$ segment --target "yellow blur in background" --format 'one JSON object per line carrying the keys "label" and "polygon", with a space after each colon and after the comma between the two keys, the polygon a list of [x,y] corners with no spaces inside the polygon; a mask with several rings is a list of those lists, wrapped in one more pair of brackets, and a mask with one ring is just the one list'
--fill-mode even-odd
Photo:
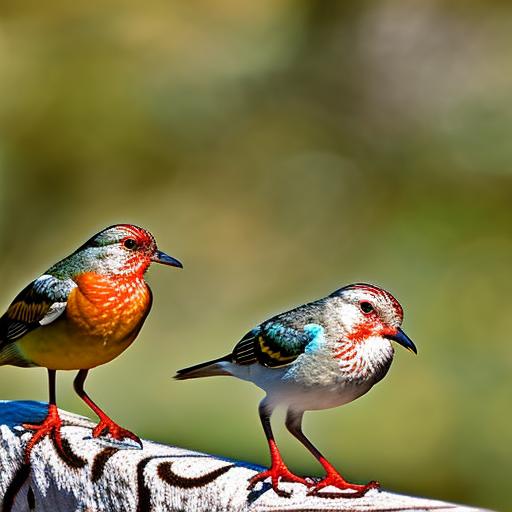
{"label": "yellow blur in background", "polygon": [[[267,447],[256,413],[261,390],[229,377],[179,383],[170,379],[176,369],[227,353],[247,330],[271,315],[326,294],[355,280],[375,283],[391,291],[405,307],[404,329],[419,347],[417,358],[399,347],[390,374],[366,396],[342,408],[306,414],[305,430],[347,478],[362,481],[379,479],[386,488],[505,510],[510,508],[512,348],[510,338],[512,226],[512,6],[505,2],[421,0],[318,2],[312,0],[240,2],[230,0],[122,2],[5,2],[0,6],[0,242],[1,306],[3,310],[22,287],[103,227],[116,222],[132,222],[153,231],[161,249],[185,262],[183,271],[153,266],[148,275],[154,294],[154,308],[135,344],[117,360],[92,372],[87,389],[114,419],[143,437],[264,464],[268,463]],[[45,370],[0,367],[0,399],[47,399]],[[312,457],[283,430],[279,414],[273,422],[287,462],[298,474],[322,474]],[[70,372],[59,372],[58,399],[61,408],[90,414],[72,392]]]}

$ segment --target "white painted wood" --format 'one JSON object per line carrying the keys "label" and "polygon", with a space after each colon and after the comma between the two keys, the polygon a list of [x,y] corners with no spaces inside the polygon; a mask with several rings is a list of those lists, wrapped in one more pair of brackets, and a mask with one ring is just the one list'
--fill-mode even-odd
{"label": "white painted wood", "polygon": [[306,496],[307,489],[299,484],[282,484],[282,488],[293,492],[290,498],[279,498],[267,484],[259,484],[254,491],[247,491],[247,480],[262,468],[253,465],[178,448],[145,441],[143,449],[128,449],[126,444],[121,445],[91,439],[91,420],[61,410],[64,425],[61,432],[75,458],[68,464],[56,453],[52,441],[45,439],[33,449],[30,467],[23,465],[23,448],[31,434],[19,426],[23,422],[37,422],[43,419],[47,405],[37,402],[0,402],[0,493],[3,512],[18,512],[34,510],[38,512],[104,511],[123,512],[177,511],[204,512],[229,511],[239,512],[339,510],[343,511],[374,512],[422,511],[427,510],[469,512],[476,509],[429,499],[400,495],[385,491],[372,490],[365,497],[356,499],[334,499]]}

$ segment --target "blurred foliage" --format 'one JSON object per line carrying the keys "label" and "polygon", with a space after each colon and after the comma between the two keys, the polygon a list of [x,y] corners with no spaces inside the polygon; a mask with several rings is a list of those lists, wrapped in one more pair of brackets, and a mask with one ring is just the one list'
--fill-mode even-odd
{"label": "blurred foliage", "polygon": [[[512,143],[512,7],[508,2],[407,0],[345,2],[196,0],[189,2],[17,2],[6,0],[0,6],[0,223],[2,302],[4,309],[19,289],[98,230],[114,222],[133,222],[153,230],[161,248],[185,262],[184,272],[155,267],[148,275],[155,295],[154,309],[136,343],[121,358],[92,372],[88,389],[113,417],[142,436],[266,464],[268,456],[256,409],[261,392],[251,385],[226,378],[180,383],[170,380],[175,369],[226,353],[250,327],[272,314],[323,295],[344,284],[360,280],[378,283],[393,292],[406,308],[404,328],[420,348],[418,358],[399,350],[390,375],[365,397],[341,409],[306,414],[306,430],[350,479],[380,479],[386,487],[504,510],[511,507],[508,494],[512,452],[510,399],[512,354],[509,331],[512,277]],[[5,367],[0,370],[1,399],[47,399],[45,372]],[[277,425],[276,430],[290,465],[300,473],[321,473],[313,459]],[[58,390],[61,407],[89,414],[72,392],[70,373],[61,372]]]}

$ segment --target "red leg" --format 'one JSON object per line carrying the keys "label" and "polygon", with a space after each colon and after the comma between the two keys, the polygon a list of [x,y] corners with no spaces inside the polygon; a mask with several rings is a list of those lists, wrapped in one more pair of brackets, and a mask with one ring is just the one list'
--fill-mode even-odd
{"label": "red leg", "polygon": [[57,446],[60,451],[65,452],[62,446],[61,427],[62,423],[58,411],[56,404],[55,389],[55,383],[56,371],[48,369],[49,391],[49,403],[47,416],[41,424],[23,424],[22,426],[27,430],[33,430],[34,433],[25,447],[25,463],[29,464],[32,448],[42,439],[47,436],[51,438]]}
{"label": "red leg", "polygon": [[278,488],[279,480],[285,482],[294,482],[301,483],[305,485],[309,485],[306,480],[292,473],[285,464],[276,445],[272,432],[270,422],[270,415],[272,411],[268,409],[264,401],[260,405],[259,411],[261,420],[269,445],[271,457],[271,468],[257,474],[249,480],[248,490],[252,490],[257,483],[270,477],[273,490],[281,497],[289,497],[291,494]]}
{"label": "red leg", "polygon": [[98,424],[92,431],[92,435],[96,438],[104,434],[108,434],[113,438],[117,440],[131,439],[138,443],[142,449],[142,443],[137,435],[121,427],[107,416],[93,400],[88,396],[83,387],[89,370],[80,370],[74,381],[74,388],[76,392],[82,399],[98,416],[100,420]]}
{"label": "red leg", "polygon": [[296,412],[288,409],[286,421],[286,425],[289,431],[311,452],[324,468],[326,472],[326,476],[320,481],[313,485],[309,493],[311,495],[318,494],[320,490],[331,485],[341,490],[348,490],[352,492],[343,493],[321,494],[323,496],[333,497],[356,498],[364,496],[369,490],[379,488],[380,484],[376,481],[372,481],[365,485],[353,484],[346,481],[339,473],[322,455],[316,448],[307,438],[302,431],[302,422],[303,412]]}

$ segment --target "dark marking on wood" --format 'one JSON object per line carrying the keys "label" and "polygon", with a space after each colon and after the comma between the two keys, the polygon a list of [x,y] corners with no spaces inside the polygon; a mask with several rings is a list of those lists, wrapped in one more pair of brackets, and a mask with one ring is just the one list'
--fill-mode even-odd
{"label": "dark marking on wood", "polygon": [[[16,497],[20,490],[27,480],[30,474],[31,468],[31,464],[23,463],[15,473],[7,488],[2,500],[2,508],[3,512],[9,512],[12,510]],[[78,469],[83,467],[87,464],[86,460],[80,457],[73,452],[67,439],[62,438],[62,451],[52,436],[52,443],[60,459],[70,467]],[[34,493],[30,486],[26,497],[29,510],[35,510],[36,504]]]}
{"label": "dark marking on wood", "polygon": [[2,508],[3,512],[9,512],[12,510],[16,496],[28,478],[30,473],[30,464],[22,464],[15,473],[12,479],[7,488],[4,496],[2,502]]}
{"label": "dark marking on wood", "polygon": [[209,484],[222,475],[228,472],[228,471],[235,466],[231,464],[230,465],[224,466],[204,475],[197,477],[183,477],[172,471],[173,462],[163,462],[158,465],[157,471],[158,477],[173,487],[178,487],[184,489],[189,489],[202,487]]}
{"label": "dark marking on wood", "polygon": [[120,450],[117,448],[109,447],[104,449],[95,456],[92,464],[91,473],[91,480],[93,483],[99,480],[103,476],[106,464],[111,457],[116,454]]}
{"label": "dark marking on wood", "polygon": [[148,463],[152,461],[154,457],[148,457],[141,460],[137,465],[137,512],[146,512],[150,511],[151,507],[151,494],[150,490],[146,485],[144,477],[144,471]]}
{"label": "dark marking on wood", "polygon": [[62,450],[57,443],[54,442],[53,437],[52,439],[54,447],[60,459],[71,468],[79,469],[84,467],[87,463],[87,461],[76,454],[72,450],[69,442],[66,438],[62,437]]}
{"label": "dark marking on wood", "polygon": [[29,486],[27,494],[27,498],[28,506],[30,510],[35,510],[36,506],[35,497],[32,487]]}
{"label": "dark marking on wood", "polygon": [[[199,477],[189,478],[178,475],[172,471],[171,467],[174,462],[163,462],[158,465],[157,474],[163,481],[172,486],[184,489],[198,488],[207,485],[212,482],[235,466],[232,464],[227,465]],[[145,482],[144,473],[145,469],[150,462],[161,457],[153,456],[140,460],[137,466],[137,489],[136,493],[137,499],[137,512],[148,512],[151,508],[151,491]]]}

